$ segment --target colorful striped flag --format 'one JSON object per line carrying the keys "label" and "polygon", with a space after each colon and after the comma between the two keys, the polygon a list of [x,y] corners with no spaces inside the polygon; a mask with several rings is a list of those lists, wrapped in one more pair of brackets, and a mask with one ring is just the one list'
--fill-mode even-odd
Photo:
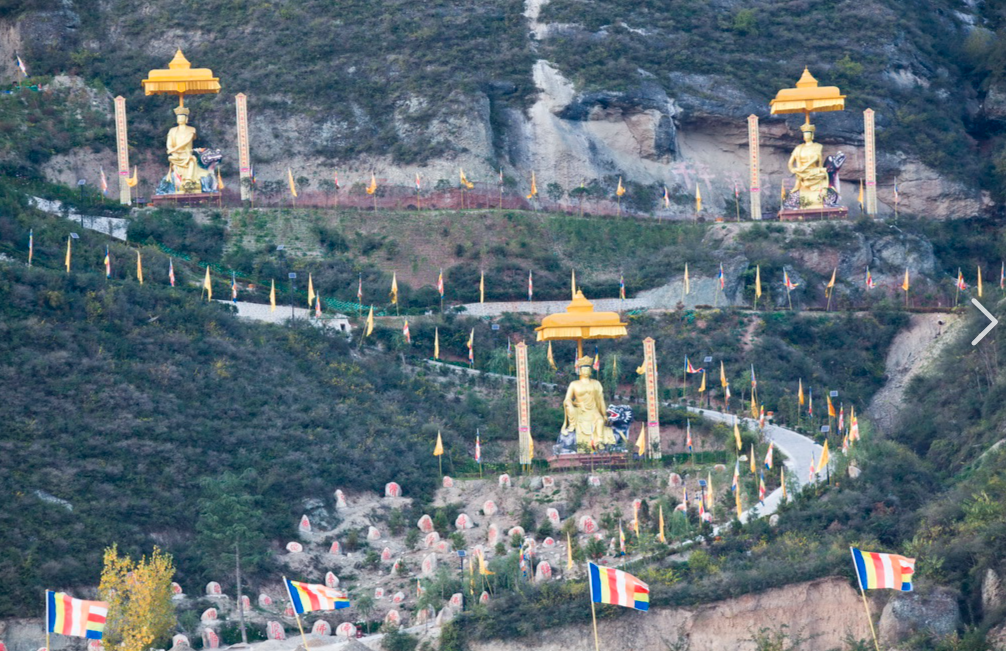
{"label": "colorful striped flag", "polygon": [[770,441],[770,444],[765,458],[764,465],[765,468],[770,470],[773,466],[773,457],[774,441]]}
{"label": "colorful striped flag", "polygon": [[73,598],[66,594],[46,590],[47,632],[96,640],[102,640],[108,609],[108,603],[97,601],[87,601]]}
{"label": "colorful striped flag", "polygon": [[111,264],[109,250],[108,246],[106,244],[106,255],[104,259],[105,270],[106,274],[106,278],[110,278],[111,274]]}
{"label": "colorful striped flag", "polygon": [[692,374],[704,372],[704,368],[696,368],[692,365],[687,356],[685,358],[685,369],[687,373]]}
{"label": "colorful striped flag", "polygon": [[232,281],[231,286],[232,302],[236,304],[237,303],[238,293],[236,282],[236,273],[232,271]]}
{"label": "colorful striped flag", "polygon": [[868,267],[867,268],[866,273],[866,277],[865,282],[867,290],[872,290],[875,285],[872,275]]}
{"label": "colorful striped flag", "polygon": [[169,277],[170,287],[174,287],[176,283],[175,273],[173,267],[173,259],[169,258]]}
{"label": "colorful striped flag", "polygon": [[477,463],[481,463],[481,453],[480,434],[478,430],[477,431],[476,441],[475,448],[475,460]]}
{"label": "colorful striped flag", "polygon": [[645,611],[649,609],[649,586],[630,574],[613,568],[599,566],[591,562],[588,566],[588,570],[591,599],[593,603],[611,604]]}
{"label": "colorful striped flag", "polygon": [[29,76],[27,72],[26,67],[24,63],[21,59],[17,53],[16,56],[16,63],[18,68],[26,78]]}
{"label": "colorful striped flag", "polygon": [[[29,268],[32,264],[33,252],[33,229],[30,229],[29,236],[29,242],[28,263]],[[1002,287],[1002,281],[1001,284]]]}
{"label": "colorful striped flag", "polygon": [[533,272],[529,269],[528,284],[528,301],[533,301]]}
{"label": "colorful striped flag", "polygon": [[850,548],[861,589],[892,589],[907,592],[913,590],[912,580],[914,573],[915,559],[893,554],[870,552],[866,552],[854,547]]}
{"label": "colorful striped flag", "polygon": [[334,610],[348,608],[350,604],[348,597],[339,590],[318,584],[311,584],[291,581],[283,577],[295,613],[300,614],[313,611],[326,610]]}

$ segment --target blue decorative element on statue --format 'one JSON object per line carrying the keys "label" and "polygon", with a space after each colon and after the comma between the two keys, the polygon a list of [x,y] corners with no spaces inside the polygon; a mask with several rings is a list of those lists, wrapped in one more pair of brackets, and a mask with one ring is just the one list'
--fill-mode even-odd
{"label": "blue decorative element on statue", "polygon": [[630,405],[609,405],[607,409],[607,417],[613,431],[615,439],[614,451],[624,452],[627,448],[630,427],[634,419],[634,414]]}

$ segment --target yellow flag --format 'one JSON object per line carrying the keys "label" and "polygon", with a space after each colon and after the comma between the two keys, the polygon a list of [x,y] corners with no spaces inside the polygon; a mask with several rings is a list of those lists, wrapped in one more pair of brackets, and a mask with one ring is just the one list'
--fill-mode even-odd
{"label": "yellow flag", "polygon": [[818,463],[817,470],[819,472],[827,468],[830,458],[828,445],[828,441],[826,440],[825,444],[824,444],[820,459]]}
{"label": "yellow flag", "polygon": [[982,280],[981,269],[978,265],[977,272],[977,289],[978,297],[982,297]]}
{"label": "yellow flag", "polygon": [[713,510],[714,502],[714,495],[713,486],[711,478],[711,471],[707,473],[707,481],[706,490],[707,498],[708,510],[711,514]]}
{"label": "yellow flag", "polygon": [[460,185],[468,189],[474,189],[474,184],[468,181],[463,170],[463,168],[459,168]]}
{"label": "yellow flag", "polygon": [[370,183],[366,189],[367,194],[372,195],[376,192],[377,188],[376,175],[372,171],[372,178]]}
{"label": "yellow flag", "polygon": [[68,237],[67,243],[67,247],[65,259],[65,265],[67,273],[69,273],[71,268],[71,246],[72,238]]}
{"label": "yellow flag", "polygon": [[639,528],[638,507],[635,501],[633,503],[634,518],[633,521],[633,530],[637,537],[639,536]]}
{"label": "yellow flag", "polygon": [[292,169],[288,167],[288,179],[289,189],[291,196],[295,198],[298,196],[295,182],[294,178],[292,174]]}
{"label": "yellow flag", "polygon": [[726,388],[728,384],[725,374],[724,364],[721,359],[721,368],[720,379],[722,388]]}
{"label": "yellow flag", "polygon": [[528,456],[529,460],[533,460],[535,455],[534,454],[534,442],[529,432],[528,437]]}
{"label": "yellow flag", "polygon": [[755,293],[756,297],[760,298],[762,294],[761,282],[760,275],[760,264],[756,268],[756,276]]}
{"label": "yellow flag", "polygon": [[781,179],[780,184],[781,197],[781,201],[784,202],[786,198],[786,193],[784,185],[784,179]]}
{"label": "yellow flag", "polygon": [[750,469],[752,474],[756,474],[757,470],[756,469],[755,455],[754,446],[752,442],[750,449]]}
{"label": "yellow flag", "polygon": [[701,382],[700,386],[698,390],[699,393],[702,393],[706,391],[706,373],[702,372],[701,378]]}
{"label": "yellow flag", "polygon": [[573,557],[571,541],[570,533],[567,530],[567,569],[570,570],[573,568]]}
{"label": "yellow flag", "polygon": [[223,182],[219,167],[216,168],[216,173],[217,187],[218,191],[226,188]]}
{"label": "yellow flag", "polygon": [[433,453],[434,456],[441,456],[444,452],[442,440],[440,431],[438,431],[437,440],[436,439],[435,449]]}
{"label": "yellow flag", "polygon": [[273,279],[271,283],[270,300],[270,304],[271,312],[275,312],[277,303],[276,300],[276,295],[275,280]]}
{"label": "yellow flag", "polygon": [[737,518],[740,519],[743,511],[742,510],[741,499],[740,495],[741,491],[738,487],[738,489],[734,491],[735,495],[736,511]]}
{"label": "yellow flag", "polygon": [[640,433],[637,439],[637,444],[638,456],[643,457],[645,454],[647,445],[646,440],[646,427],[645,422],[640,430]]}
{"label": "yellow flag", "polygon": [[735,415],[734,424],[734,431],[735,441],[738,452],[741,450],[742,445],[741,436],[739,430],[739,426],[737,417]]}
{"label": "yellow flag", "polygon": [[391,288],[391,303],[397,305],[398,301],[397,273],[393,271],[393,278]]}
{"label": "yellow flag", "polygon": [[527,199],[531,199],[535,197],[538,193],[536,185],[535,173],[532,170],[531,189],[530,193],[531,194],[527,195]]}
{"label": "yellow flag", "polygon": [[663,543],[666,543],[665,531],[664,520],[662,509],[662,503],[659,506],[659,529],[658,540]]}
{"label": "yellow flag", "polygon": [[571,298],[575,299],[576,295],[576,290],[577,292],[576,286],[575,269],[571,271]]}
{"label": "yellow flag", "polygon": [[479,566],[479,570],[481,575],[492,575],[495,573],[488,571],[484,556],[480,551],[478,554]]}
{"label": "yellow flag", "polygon": [[864,180],[860,179],[858,202],[861,210],[865,209],[864,208],[864,192],[863,181]]}
{"label": "yellow flag", "polygon": [[139,284],[143,285],[143,274],[141,252],[137,249],[137,277]]}
{"label": "yellow flag", "polygon": [[837,271],[837,267],[836,266],[833,270],[833,274],[830,280],[827,285],[827,288],[830,289],[834,287],[836,280]]}
{"label": "yellow flag", "polygon": [[553,370],[557,370],[557,366],[555,362],[552,349],[552,344],[549,340],[547,351],[547,360]]}
{"label": "yellow flag", "polygon": [[759,419],[759,413],[758,406],[754,399],[752,399],[751,404],[751,408],[752,418]]}
{"label": "yellow flag", "polygon": [[366,327],[365,336],[369,336],[372,334],[374,327],[374,312],[373,307],[371,304],[370,309],[366,323]]}
{"label": "yellow flag", "polygon": [[826,398],[828,410],[828,416],[831,418],[838,416],[831,400],[830,394],[826,394]]}
{"label": "yellow flag", "polygon": [[481,272],[479,288],[480,298],[480,303],[484,303],[484,272],[485,271]]}
{"label": "yellow flag", "polygon": [[783,499],[785,500],[787,496],[786,490],[785,479],[785,464],[780,464],[780,478],[782,494]]}
{"label": "yellow flag", "polygon": [[207,294],[207,301],[212,300],[212,285],[209,266],[207,266],[204,280],[203,287]]}
{"label": "yellow flag", "polygon": [[435,328],[435,338],[434,355],[434,359],[439,360],[439,337],[438,328]]}
{"label": "yellow flag", "polygon": [[622,177],[620,176],[618,181],[618,185],[616,191],[616,196],[619,197],[623,196],[625,193],[625,189],[622,183]]}
{"label": "yellow flag", "polygon": [[695,197],[696,205],[696,212],[701,212],[702,206],[702,200],[700,186],[697,182],[696,189],[696,193]]}
{"label": "yellow flag", "polygon": [[684,294],[690,294],[690,286],[688,268],[687,262],[686,261],[684,271],[684,278],[683,282],[684,286]]}
{"label": "yellow flag", "polygon": [[909,277],[909,271],[907,267],[904,276],[904,280],[902,285],[902,289],[907,292],[910,288]]}
{"label": "yellow flag", "polygon": [[128,178],[127,183],[128,187],[135,187],[138,183],[138,179],[137,168],[138,167],[134,166],[134,171],[132,177]]}
{"label": "yellow flag", "polygon": [[805,403],[805,398],[804,393],[802,387],[802,377],[799,381],[798,392],[798,404],[802,407]]}
{"label": "yellow flag", "polygon": [[310,309],[314,304],[314,300],[316,295],[313,286],[313,281],[312,274],[309,273],[308,292],[308,304]]}

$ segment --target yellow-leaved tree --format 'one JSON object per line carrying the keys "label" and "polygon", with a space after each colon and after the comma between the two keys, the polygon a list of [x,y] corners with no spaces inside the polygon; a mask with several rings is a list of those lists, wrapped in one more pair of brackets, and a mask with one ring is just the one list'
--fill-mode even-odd
{"label": "yellow-leaved tree", "polygon": [[109,604],[108,618],[103,637],[104,647],[110,651],[145,651],[158,641],[165,640],[176,623],[175,612],[172,602],[171,582],[175,571],[171,556],[154,547],[152,554],[137,561],[118,553],[117,546],[113,546],[104,551],[104,564],[99,589],[100,598]]}

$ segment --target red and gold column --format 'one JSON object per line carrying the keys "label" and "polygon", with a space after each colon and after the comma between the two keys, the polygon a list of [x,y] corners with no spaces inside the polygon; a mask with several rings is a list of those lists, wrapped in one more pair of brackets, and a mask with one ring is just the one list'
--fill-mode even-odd
{"label": "red and gold column", "polygon": [[118,169],[118,179],[120,194],[120,204],[125,205],[131,205],[131,189],[128,183],[130,174],[126,110],[124,97],[119,96],[114,99]]}
{"label": "red and gold column", "polygon": [[866,188],[865,199],[865,212],[871,216],[876,216],[877,212],[875,132],[874,123],[875,115],[873,109],[865,109],[864,114],[864,142],[865,164],[865,184]]}
{"label": "red and gold column", "polygon": [[659,415],[658,377],[655,350],[655,339],[648,337],[643,340],[644,352],[644,362],[647,408],[647,438],[646,442],[652,458],[661,459]]}
{"label": "red and gold column", "polygon": [[750,172],[749,188],[750,200],[750,213],[753,220],[762,220],[761,204],[759,162],[760,155],[759,146],[759,120],[756,115],[752,114],[747,118],[748,126],[749,156]]}
{"label": "red and gold column", "polygon": [[241,201],[247,201],[251,199],[251,170],[246,96],[242,93],[235,95],[236,108],[240,183]]}
{"label": "red and gold column", "polygon": [[529,388],[528,357],[527,346],[523,341],[515,345],[517,381],[518,407],[519,446],[519,460],[522,465],[531,463],[531,443],[530,420]]}

